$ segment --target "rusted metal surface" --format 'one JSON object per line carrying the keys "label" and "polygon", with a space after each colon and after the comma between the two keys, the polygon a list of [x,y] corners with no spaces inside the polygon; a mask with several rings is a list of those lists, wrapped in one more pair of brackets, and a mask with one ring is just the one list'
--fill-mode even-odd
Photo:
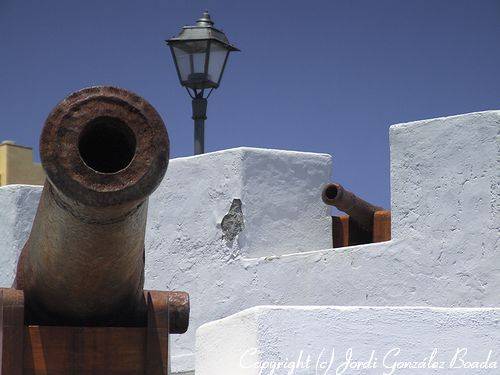
{"label": "rusted metal surface", "polygon": [[331,205],[348,214],[350,216],[332,217],[332,226],[333,248],[386,241],[391,240],[391,212],[380,207],[371,204],[358,197],[353,193],[345,189],[340,184],[332,183],[327,185],[323,188],[322,197],[324,203]]}
{"label": "rusted metal surface", "polygon": [[155,304],[157,313],[167,314],[167,310],[163,311],[157,310],[162,306],[167,307],[167,301],[168,305],[169,332],[175,334],[181,334],[186,332],[189,326],[190,302],[188,293],[177,291],[159,291],[145,290],[142,301],[140,302],[138,315],[141,317],[147,317],[148,313],[148,307],[150,307],[150,303],[148,303],[148,295],[158,302]]}
{"label": "rusted metal surface", "polygon": [[189,294],[185,292],[179,292],[175,291],[173,292],[169,292],[168,302],[169,310],[169,327],[170,333],[179,334],[185,333],[187,330],[189,325],[190,303],[189,298]]}
{"label": "rusted metal surface", "polygon": [[385,210],[382,208],[371,204],[360,198],[353,193],[343,188],[340,184],[334,183],[330,183],[325,186],[322,192],[322,198],[324,203],[333,206],[346,213],[358,224],[365,230],[371,233],[373,229],[373,217],[375,212],[378,211]]}
{"label": "rusted metal surface", "polygon": [[[142,98],[125,90],[111,87],[92,87],[74,93],[57,105],[46,121],[40,141],[41,158],[47,177],[31,233],[20,257],[15,284],[15,288],[24,290],[26,299],[27,323],[51,325],[105,326],[120,325],[146,325],[147,313],[143,294],[144,272],[144,242],[148,197],[158,186],[166,171],[169,158],[169,140],[163,121],[153,107]],[[181,325],[172,329],[180,332],[186,329],[189,310],[189,300],[184,293],[171,308],[180,311],[174,321]]]}

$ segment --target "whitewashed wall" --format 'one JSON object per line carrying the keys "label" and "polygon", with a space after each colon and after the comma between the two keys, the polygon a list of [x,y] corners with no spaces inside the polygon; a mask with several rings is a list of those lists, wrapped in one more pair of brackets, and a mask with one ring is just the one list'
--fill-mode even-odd
{"label": "whitewashed wall", "polygon": [[7,185],[0,188],[0,287],[10,287],[14,280],[18,257],[31,229],[31,227],[36,211],[41,192],[41,186],[19,185]]}
{"label": "whitewashed wall", "polygon": [[[490,111],[392,126],[390,131],[391,153],[391,186],[393,221],[393,240],[385,243],[330,249],[327,209],[320,201],[320,186],[330,180],[331,158],[322,155],[243,148],[172,160],[166,178],[151,200],[147,240],[146,287],[153,289],[189,291],[192,298],[191,328],[187,334],[176,337],[173,343],[173,371],[185,371],[194,369],[194,332],[200,325],[257,305],[279,304],[298,305],[410,305],[479,307],[500,305],[500,260],[498,244],[499,219],[497,214],[499,205],[498,168],[500,111]],[[11,285],[16,250],[24,240],[38,197],[31,187],[0,188],[0,221],[5,237],[17,239],[0,243],[1,264],[5,266],[0,273],[3,285]],[[221,224],[234,199],[241,199],[245,228],[231,244],[223,238]],[[24,234],[15,237],[16,228],[24,228]]]}
{"label": "whitewashed wall", "polygon": [[440,374],[495,375],[500,373],[500,308],[364,307],[307,307],[263,306],[249,309],[226,318],[206,324],[198,329],[197,338],[196,375],[218,375],[222,374],[241,375],[341,375],[364,374],[369,375]]}

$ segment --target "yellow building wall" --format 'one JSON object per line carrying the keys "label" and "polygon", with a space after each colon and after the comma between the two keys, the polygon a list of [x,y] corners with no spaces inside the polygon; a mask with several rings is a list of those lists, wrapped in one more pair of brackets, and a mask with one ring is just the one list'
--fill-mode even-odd
{"label": "yellow building wall", "polygon": [[33,163],[33,150],[28,147],[17,145],[9,141],[4,142],[0,143],[0,186],[11,184],[22,184],[43,185],[45,178],[45,174],[40,163]]}
{"label": "yellow building wall", "polygon": [[0,186],[6,185],[6,175],[7,165],[6,148],[1,146],[0,147]]}

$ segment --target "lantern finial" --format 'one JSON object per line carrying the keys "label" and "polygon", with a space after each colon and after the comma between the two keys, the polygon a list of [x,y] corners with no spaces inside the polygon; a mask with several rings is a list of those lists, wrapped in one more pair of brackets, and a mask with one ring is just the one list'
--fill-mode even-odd
{"label": "lantern finial", "polygon": [[213,26],[214,22],[212,21],[208,11],[204,11],[202,17],[197,21],[196,25],[202,27],[209,27]]}

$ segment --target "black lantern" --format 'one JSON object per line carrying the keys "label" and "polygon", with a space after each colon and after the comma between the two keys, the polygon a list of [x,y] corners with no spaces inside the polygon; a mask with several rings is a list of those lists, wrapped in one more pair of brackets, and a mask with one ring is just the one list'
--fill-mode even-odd
{"label": "black lantern", "polygon": [[227,38],[223,32],[215,28],[208,12],[204,12],[202,17],[198,20],[195,26],[184,26],[178,36],[166,41],[170,47],[181,85],[185,87],[193,100],[193,118],[195,122],[195,154],[204,153],[204,122],[206,115],[207,99],[213,89],[219,87],[223,72],[230,52],[239,50],[228,42]]}

